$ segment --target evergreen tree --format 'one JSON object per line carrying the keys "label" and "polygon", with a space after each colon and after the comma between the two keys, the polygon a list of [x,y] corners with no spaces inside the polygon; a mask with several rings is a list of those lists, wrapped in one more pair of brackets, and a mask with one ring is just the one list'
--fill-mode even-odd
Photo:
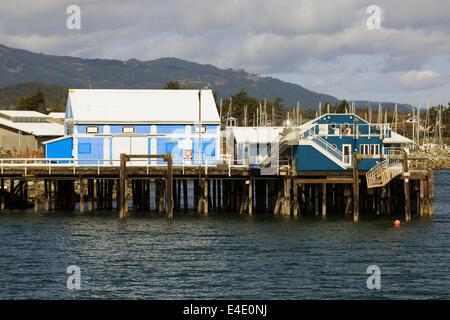
{"label": "evergreen tree", "polygon": [[33,94],[32,94],[27,97],[21,96],[17,104],[17,110],[24,110],[35,111],[45,113],[46,111],[46,106],[45,95],[39,85],[35,90]]}
{"label": "evergreen tree", "polygon": [[178,82],[176,81],[171,81],[167,82],[164,88],[165,89],[180,89],[180,86]]}

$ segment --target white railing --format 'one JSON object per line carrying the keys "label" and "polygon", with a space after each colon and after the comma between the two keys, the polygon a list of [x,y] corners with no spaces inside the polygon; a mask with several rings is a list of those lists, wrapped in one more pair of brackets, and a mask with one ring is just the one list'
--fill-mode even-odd
{"label": "white railing", "polygon": [[384,154],[387,155],[401,155],[403,152],[404,151],[403,148],[399,147],[384,147]]}
{"label": "white railing", "polygon": [[314,142],[320,147],[332,155],[335,159],[336,160],[342,163],[343,159],[343,153],[334,146],[318,135],[314,132],[314,128],[310,129],[304,133],[305,138],[312,140]]}
{"label": "white railing", "polygon": [[403,168],[402,164],[399,159],[387,159],[372,167],[366,174],[366,179],[368,188],[383,186],[387,184],[391,180],[403,172]]}
{"label": "white railing", "polygon": [[[52,169],[59,168],[72,168],[74,175],[77,168],[96,168],[99,174],[102,168],[120,167],[120,159],[83,159],[61,158],[0,158],[0,174],[4,174],[4,170],[14,168],[22,170],[26,176],[29,169],[45,167],[51,175]],[[218,159],[202,160],[200,165],[207,175],[209,167],[217,167],[218,162],[220,163],[219,159],[226,160],[221,163],[227,164],[229,176],[232,168],[239,168],[248,167],[249,164],[247,159],[238,160],[234,160],[228,155],[218,156]],[[127,163],[127,167],[146,167],[148,173],[151,168],[158,167],[166,167],[167,163],[158,159],[147,159],[132,159]],[[174,167],[181,168],[184,174],[185,168],[195,168],[199,166],[199,159],[192,160],[182,159],[174,159],[172,163]]]}

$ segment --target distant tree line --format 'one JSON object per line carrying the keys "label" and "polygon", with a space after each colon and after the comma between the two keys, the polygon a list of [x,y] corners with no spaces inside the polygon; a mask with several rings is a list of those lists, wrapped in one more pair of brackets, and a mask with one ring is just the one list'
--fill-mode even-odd
{"label": "distant tree line", "polygon": [[43,113],[56,112],[61,112],[65,111],[65,104],[62,98],[58,96],[50,105],[47,104],[45,94],[43,90],[38,86],[33,93],[27,96],[21,96],[18,101],[16,105],[16,110],[24,110],[35,111]]}

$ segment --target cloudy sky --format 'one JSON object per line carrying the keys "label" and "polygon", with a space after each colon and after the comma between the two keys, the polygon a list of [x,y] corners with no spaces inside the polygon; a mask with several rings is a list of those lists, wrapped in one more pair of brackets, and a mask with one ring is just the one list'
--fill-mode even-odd
{"label": "cloudy sky", "polygon": [[[264,76],[272,76],[301,85],[309,89],[347,99],[394,101],[425,105],[427,94],[431,95],[432,103],[438,103],[442,85],[444,103],[450,100],[450,0],[374,0],[368,1],[340,0],[276,0],[194,0],[190,1],[90,0],[34,0],[1,0],[0,5],[0,44],[50,54],[95,58],[131,59],[148,60],[163,57],[175,57],[225,68],[243,69]],[[66,10],[72,4],[81,8],[81,30],[71,30],[66,27],[68,16]],[[381,28],[371,28],[376,22],[374,11],[366,12],[369,5],[377,5],[380,9]]]}

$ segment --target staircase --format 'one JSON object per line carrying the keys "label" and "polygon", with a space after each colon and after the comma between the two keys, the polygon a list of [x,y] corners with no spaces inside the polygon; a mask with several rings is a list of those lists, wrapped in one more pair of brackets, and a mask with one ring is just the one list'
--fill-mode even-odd
{"label": "staircase", "polygon": [[316,134],[313,127],[304,133],[304,139],[302,139],[300,144],[305,145],[309,144],[310,145],[323,154],[328,158],[344,169],[351,167],[351,163],[345,164],[343,161],[343,154],[341,151],[334,147],[323,138]]}
{"label": "staircase", "polygon": [[279,163],[279,156],[283,154],[287,149],[289,145],[288,141],[284,139],[284,136],[281,140],[277,140],[273,141],[270,145],[271,149],[273,145],[276,149],[279,142],[278,148],[278,152],[275,151],[277,150],[271,150],[273,149],[268,150],[266,157],[260,162],[260,167],[265,167],[269,166],[273,164],[278,165]]}
{"label": "staircase", "polygon": [[387,159],[372,167],[366,174],[367,188],[381,187],[384,186],[397,176],[403,172],[403,166],[399,159]]}

